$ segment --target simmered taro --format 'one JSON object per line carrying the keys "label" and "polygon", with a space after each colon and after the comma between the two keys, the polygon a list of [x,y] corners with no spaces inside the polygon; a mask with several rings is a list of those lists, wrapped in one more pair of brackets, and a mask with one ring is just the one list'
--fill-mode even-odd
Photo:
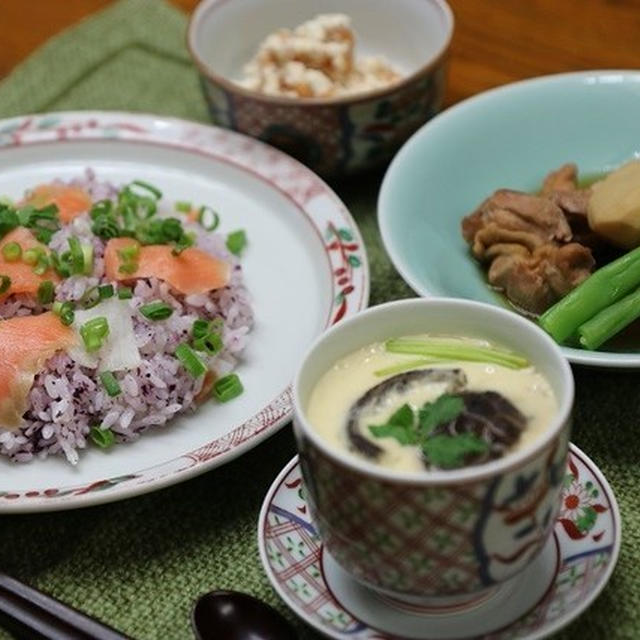
{"label": "simmered taro", "polygon": [[522,355],[481,340],[453,337],[417,335],[401,337],[366,346],[340,359],[317,382],[308,401],[307,417],[318,434],[332,447],[379,466],[400,471],[427,472],[431,470],[448,470],[483,464],[528,447],[545,432],[556,411],[555,397],[547,381]]}

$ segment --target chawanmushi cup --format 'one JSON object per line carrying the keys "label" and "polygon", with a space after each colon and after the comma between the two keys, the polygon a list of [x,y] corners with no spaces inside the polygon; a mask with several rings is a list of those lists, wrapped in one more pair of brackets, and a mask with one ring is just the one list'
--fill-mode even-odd
{"label": "chawanmushi cup", "polygon": [[[451,604],[474,600],[520,573],[536,558],[550,536],[560,505],[560,491],[566,465],[574,391],[572,372],[557,345],[534,323],[510,311],[477,302],[440,298],[397,301],[374,307],[334,326],[320,337],[306,354],[293,382],[294,428],[308,503],[326,552],[353,578],[382,595],[406,602],[425,604]],[[485,464],[446,471],[402,472],[386,469],[347,451],[334,449],[323,440],[306,418],[306,407],[316,382],[336,361],[362,347],[390,338],[422,333],[481,338],[524,355],[552,387],[558,407],[545,432],[527,447]]]}

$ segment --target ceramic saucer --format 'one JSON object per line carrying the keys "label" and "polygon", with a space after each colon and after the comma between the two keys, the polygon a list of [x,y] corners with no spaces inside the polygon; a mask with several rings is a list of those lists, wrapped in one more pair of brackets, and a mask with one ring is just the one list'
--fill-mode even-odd
{"label": "ceramic saucer", "polygon": [[607,481],[592,461],[572,444],[562,494],[562,505],[553,534],[537,559],[520,575],[482,599],[457,609],[430,609],[413,606],[382,598],[350,578],[325,550],[310,518],[297,457],[288,463],[268,491],[260,513],[258,532],[261,560],[272,585],[291,609],[306,622],[328,637],[343,640],[385,640],[398,637],[420,640],[455,638],[494,640],[538,639],[557,631],[580,615],[594,600],[605,586],[617,561],[620,545],[620,518],[616,499]]}

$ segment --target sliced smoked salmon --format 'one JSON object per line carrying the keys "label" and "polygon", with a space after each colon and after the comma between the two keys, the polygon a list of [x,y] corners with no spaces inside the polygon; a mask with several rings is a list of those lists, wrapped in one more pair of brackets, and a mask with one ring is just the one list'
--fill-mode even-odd
{"label": "sliced smoked salmon", "polygon": [[50,312],[35,316],[24,316],[0,321],[0,427],[12,431],[20,426],[22,417],[28,407],[28,396],[37,373],[43,369],[45,362],[59,351],[67,349],[77,340],[76,335],[72,328],[63,325],[58,317]]}
{"label": "sliced smoked salmon", "polygon": [[36,294],[41,283],[48,280],[58,283],[59,277],[51,267],[41,275],[35,274],[33,265],[26,264],[22,259],[15,261],[7,261],[2,252],[2,248],[13,241],[21,246],[22,254],[29,249],[39,248],[46,252],[46,246],[38,242],[30,230],[23,227],[17,227],[3,237],[0,241],[0,276],[4,275],[10,277],[11,283],[7,291],[0,295],[1,300],[12,294],[21,293]]}
{"label": "sliced smoked salmon", "polygon": [[80,188],[57,183],[39,185],[32,190],[22,204],[29,204],[37,208],[41,208],[50,204],[55,204],[58,208],[58,213],[60,221],[64,223],[69,223],[76,217],[89,211],[92,206],[92,200],[89,194],[84,190]]}
{"label": "sliced smoked salmon", "polygon": [[[229,264],[200,249],[193,247],[187,248],[178,255],[173,255],[171,245],[154,245],[142,246],[136,241],[129,238],[113,238],[107,244],[104,256],[106,276],[109,280],[123,281],[148,277],[156,277],[166,282],[179,292],[186,295],[206,293],[227,285],[230,277],[231,269]],[[123,258],[122,249],[126,251],[130,248],[137,248],[137,255],[129,259]],[[121,271],[120,267],[128,262],[128,272]]]}

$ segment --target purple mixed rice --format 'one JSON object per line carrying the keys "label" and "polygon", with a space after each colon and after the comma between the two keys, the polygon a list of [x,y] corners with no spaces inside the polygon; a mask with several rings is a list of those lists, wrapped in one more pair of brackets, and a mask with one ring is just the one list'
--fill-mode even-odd
{"label": "purple mixed rice", "polygon": [[[232,264],[232,274],[228,286],[202,295],[181,295],[156,278],[137,279],[133,285],[133,297],[126,301],[131,309],[135,338],[142,360],[141,365],[132,370],[115,372],[122,392],[114,397],[109,396],[99,378],[97,370],[80,365],[65,353],[55,354],[36,377],[29,396],[29,410],[24,414],[22,427],[14,432],[0,428],[0,454],[18,462],[26,462],[36,458],[61,453],[74,465],[79,459],[78,451],[90,445],[89,435],[91,428],[98,425],[114,434],[118,443],[133,441],[148,429],[164,426],[173,416],[196,409],[198,392],[202,391],[204,376],[194,377],[188,373],[174,354],[176,345],[187,340],[195,319],[222,319],[223,350],[211,358],[202,357],[210,370],[221,376],[233,371],[246,342],[253,320],[248,293],[243,283],[242,269],[236,257],[227,250],[224,235],[206,231],[198,224],[184,221],[184,228],[196,234],[196,246]],[[56,300],[78,301],[89,287],[110,282],[105,278],[103,256],[106,242],[91,233],[89,216],[80,216],[54,234],[49,248],[64,251],[71,234],[94,247],[94,268],[91,276],[71,276],[56,286]],[[42,313],[46,308],[30,296],[20,294],[10,296],[0,303],[0,319]],[[84,188],[95,200],[117,198],[118,188],[98,180],[90,169],[84,177],[70,183]],[[160,322],[152,322],[136,311],[141,305],[161,299],[175,309],[170,317]]]}

